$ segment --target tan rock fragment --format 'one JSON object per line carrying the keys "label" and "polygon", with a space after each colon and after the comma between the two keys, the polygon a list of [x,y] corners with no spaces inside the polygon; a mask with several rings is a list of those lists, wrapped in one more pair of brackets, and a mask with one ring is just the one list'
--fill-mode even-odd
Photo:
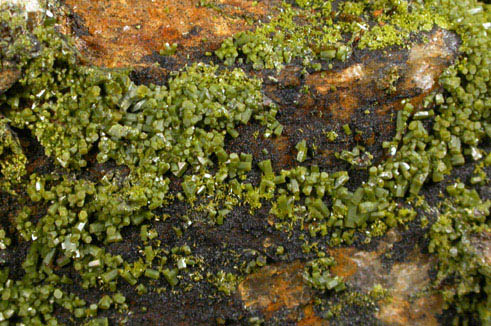
{"label": "tan rock fragment", "polygon": [[16,69],[11,68],[9,69],[3,69],[5,70],[0,69],[0,94],[4,92],[10,88],[16,81],[20,79],[21,75],[20,71]]}

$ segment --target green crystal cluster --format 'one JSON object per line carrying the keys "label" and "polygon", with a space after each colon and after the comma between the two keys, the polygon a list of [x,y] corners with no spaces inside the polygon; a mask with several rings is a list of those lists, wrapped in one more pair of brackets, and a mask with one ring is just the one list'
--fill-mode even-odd
{"label": "green crystal cluster", "polygon": [[9,127],[7,119],[0,117],[0,173],[4,176],[0,181],[0,187],[12,193],[12,184],[16,184],[21,182],[21,178],[26,174],[25,165],[27,163],[27,159],[24,154],[18,138],[14,131]]}
{"label": "green crystal cluster", "polygon": [[[384,0],[337,3],[334,15],[331,1],[299,0],[293,5],[284,2],[270,22],[226,40],[215,54],[229,66],[239,61],[242,54],[254,69],[279,69],[296,58],[302,58],[305,66],[324,60],[346,60],[355,47],[374,49],[407,44],[413,32],[429,30],[437,23],[460,34],[462,57],[439,78],[442,89],[427,96],[421,109],[404,100],[397,114],[395,137],[382,145],[387,154],[384,161],[373,163],[371,154],[359,146],[336,155],[358,169],[367,169],[367,181],[350,192],[348,171],[329,173],[314,165],[305,164],[313,152],[304,139],[295,146],[298,166],[276,172],[270,159],[260,161],[251,154],[226,151],[226,140],[239,137],[239,126],[254,121],[262,126],[263,137],[280,137],[284,127],[275,119],[279,108],[265,103],[261,80],[248,76],[243,70],[196,63],[173,74],[164,86],[134,84],[128,72],[83,66],[71,43],[58,33],[51,19],[31,28],[17,9],[2,4],[0,18],[2,40],[0,55],[23,73],[16,85],[0,96],[0,189],[19,199],[21,206],[15,217],[0,229],[0,250],[7,250],[12,237],[30,244],[23,266],[25,274],[17,279],[6,267],[0,267],[0,325],[58,325],[53,306],[62,307],[87,326],[108,325],[108,318],[98,316],[102,310],[128,311],[128,303],[117,287],[124,281],[142,295],[150,291],[171,291],[192,286],[184,281],[184,272],[195,282],[205,280],[226,296],[232,294],[243,277],[266,264],[266,256],[255,253],[252,260],[232,272],[225,270],[214,272],[191,245],[160,246],[159,233],[150,224],[166,218],[155,211],[181,201],[191,208],[182,218],[186,226],[200,221],[220,227],[234,208],[246,205],[252,215],[267,203],[272,204],[269,213],[274,228],[289,235],[302,231],[303,253],[318,256],[307,264],[303,275],[305,282],[321,293],[345,290],[344,281],[328,272],[335,262],[316,247],[322,242],[332,246],[353,243],[362,231],[370,237],[382,236],[388,228],[406,224],[418,215],[414,209],[424,184],[443,182],[455,167],[476,161],[476,170],[470,186],[486,185],[491,156],[481,146],[491,135],[489,87],[490,43],[488,35],[490,7],[473,0],[460,1],[442,0],[420,1]],[[489,234],[489,199],[480,199],[477,191],[458,183],[446,189],[449,196],[440,206],[436,222],[431,226],[429,250],[438,257],[439,269],[435,286],[461,314],[478,314],[485,325],[489,320],[489,266],[481,260],[474,244],[484,234]],[[22,147],[13,128],[28,129],[54,163],[55,171],[26,173],[29,155]],[[140,227],[141,257],[131,262],[106,250],[108,245],[124,242],[122,232],[127,226]],[[54,271],[66,267],[75,269],[81,288],[102,288],[106,293],[96,302],[87,302],[64,290],[75,281]],[[115,164],[99,178],[87,177],[87,168]],[[142,278],[155,285],[163,278],[166,287],[145,287]],[[253,169],[260,172],[256,184],[248,181]],[[274,247],[277,257],[286,257],[285,247]],[[187,230],[177,226],[172,229],[179,239]],[[351,131],[346,124],[345,132],[350,137]],[[178,190],[170,191],[171,182]],[[223,248],[224,256],[232,253]]]}
{"label": "green crystal cluster", "polygon": [[[450,197],[442,203],[438,219],[431,229],[430,234],[431,241],[429,247],[429,251],[438,255],[439,259],[439,268],[436,282],[442,289],[443,296],[447,303],[456,303],[459,314],[471,311],[477,311],[484,325],[491,320],[489,305],[489,298],[491,294],[491,270],[484,253],[478,251],[486,249],[485,237],[489,232],[489,226],[486,220],[490,212],[491,200],[483,201],[475,190],[467,189],[463,183],[456,183],[446,188]],[[455,281],[450,287],[444,282],[452,277]]]}
{"label": "green crystal cluster", "polygon": [[313,287],[322,291],[331,290],[338,292],[344,290],[346,287],[344,283],[340,277],[330,275],[329,268],[335,264],[335,261],[331,258],[322,257],[307,263],[303,276],[307,283]]}
{"label": "green crystal cluster", "polygon": [[301,59],[304,66],[318,70],[322,67],[321,62],[332,63],[333,59],[344,61],[350,57],[353,47],[366,48],[373,50],[394,46],[407,45],[410,36],[416,32],[431,30],[434,24],[444,21],[441,16],[429,10],[419,1],[389,0],[375,1],[371,0],[339,2],[335,11],[333,1],[315,0],[296,0],[294,5],[284,2],[279,10],[279,14],[275,16],[267,23],[260,24],[254,31],[241,32],[225,40],[215,54],[228,65],[243,61],[242,57],[246,58],[245,62],[252,64],[253,69],[279,69],[296,59]]}

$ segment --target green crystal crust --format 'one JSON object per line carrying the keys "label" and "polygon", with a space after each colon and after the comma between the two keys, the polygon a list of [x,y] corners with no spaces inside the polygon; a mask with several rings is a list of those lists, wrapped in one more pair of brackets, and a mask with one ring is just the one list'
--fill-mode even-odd
{"label": "green crystal crust", "polygon": [[[304,139],[296,145],[296,159],[299,165],[287,170],[275,171],[270,160],[258,161],[252,154],[227,152],[225,142],[239,136],[238,126],[255,121],[263,126],[264,137],[280,137],[283,128],[276,118],[277,107],[265,104],[261,80],[249,76],[242,70],[197,63],[173,74],[165,86],[135,85],[127,72],[82,66],[73,45],[56,31],[50,19],[31,30],[15,7],[1,6],[2,39],[0,57],[22,71],[22,78],[10,90],[0,95],[0,190],[20,198],[21,206],[11,224],[0,229],[0,250],[7,250],[12,238],[30,244],[22,266],[26,274],[18,279],[9,273],[9,267],[0,267],[0,326],[20,321],[27,325],[57,325],[53,307],[62,307],[86,325],[108,325],[108,319],[99,315],[106,310],[128,311],[128,304],[117,285],[125,281],[141,295],[151,291],[183,291],[204,279],[223,295],[231,295],[244,276],[267,264],[263,254],[232,271],[214,270],[189,243],[167,247],[159,245],[159,234],[152,223],[168,217],[155,211],[178,202],[188,204],[190,213],[182,217],[186,226],[196,222],[222,226],[234,208],[246,205],[252,215],[266,203],[273,204],[269,213],[274,228],[289,234],[303,232],[302,239],[317,239],[313,244],[306,240],[302,246],[308,260],[302,278],[319,293],[345,291],[345,283],[329,271],[335,262],[316,247],[321,241],[332,246],[353,243],[360,231],[371,237],[383,236],[388,228],[403,226],[414,220],[421,190],[425,184],[443,182],[455,167],[477,161],[471,186],[458,182],[447,187],[448,198],[435,208],[438,216],[429,233],[429,251],[438,256],[438,270],[435,287],[463,318],[468,314],[479,316],[483,324],[490,322],[489,289],[490,269],[473,244],[484,234],[489,234],[489,198],[480,198],[473,186],[488,183],[484,168],[491,166],[491,157],[481,145],[491,137],[489,86],[489,28],[490,7],[474,1],[421,1],[383,0],[339,3],[334,19],[331,1],[296,1],[295,5],[284,3],[279,14],[253,31],[241,33],[225,41],[215,55],[227,65],[236,64],[242,54],[254,69],[277,69],[299,57],[304,66],[348,58],[355,47],[370,50],[406,45],[413,33],[430,30],[436,23],[460,34],[462,57],[439,78],[444,91],[430,95],[420,112],[405,100],[397,114],[396,135],[382,146],[389,153],[384,161],[372,163],[372,155],[359,146],[336,155],[356,168],[368,170],[367,181],[352,191],[348,190],[349,172],[328,173],[317,167],[302,164],[309,158],[311,147]],[[26,173],[27,154],[13,128],[29,130],[55,164],[55,171]],[[124,242],[122,231],[129,226],[140,228],[141,256],[132,263],[106,249],[112,244]],[[64,290],[75,280],[55,272],[64,267],[73,268],[83,289],[100,287],[107,293],[92,304]],[[84,173],[89,165],[111,163],[117,167],[99,178],[90,178]],[[167,282],[165,287],[154,289],[143,284],[143,280]],[[174,225],[175,238],[181,238],[187,229]],[[257,167],[258,183],[245,181]],[[278,257],[286,255],[284,247],[276,247]],[[300,15],[306,23],[294,23]],[[223,248],[223,257],[232,253]],[[352,134],[348,124],[344,133]]]}
{"label": "green crystal crust", "polygon": [[321,66],[320,62],[331,62],[335,60],[345,61],[351,55],[353,47],[366,48],[372,50],[381,49],[392,46],[401,46],[408,43],[410,36],[417,32],[431,30],[435,23],[443,23],[444,17],[430,10],[419,1],[403,1],[399,0],[391,1],[372,1],[368,0],[353,2],[349,1],[337,3],[338,11],[333,10],[333,1],[315,0],[296,0],[294,5],[283,3],[279,14],[273,17],[270,22],[262,24],[253,31],[242,32],[224,41],[221,47],[215,53],[227,65],[232,65],[240,55],[244,55],[247,63],[251,63],[254,69],[279,69],[296,59],[302,59],[304,66],[319,70]]}

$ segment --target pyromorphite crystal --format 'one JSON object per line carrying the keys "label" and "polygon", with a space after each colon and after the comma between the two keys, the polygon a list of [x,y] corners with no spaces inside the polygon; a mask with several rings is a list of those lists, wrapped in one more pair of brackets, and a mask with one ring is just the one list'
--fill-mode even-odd
{"label": "pyromorphite crystal", "polygon": [[[489,200],[480,197],[473,184],[484,194],[487,179],[484,164],[489,165],[491,157],[481,143],[491,136],[488,92],[489,76],[488,7],[475,1],[342,1],[298,0],[283,3],[269,21],[225,40],[215,54],[229,66],[276,69],[301,63],[303,75],[349,59],[356,52],[410,44],[415,32],[430,30],[435,22],[457,31],[462,41],[462,57],[439,78],[443,89],[426,97],[423,109],[403,99],[395,116],[395,136],[380,147],[387,153],[378,161],[360,144],[332,155],[349,163],[349,168],[368,169],[367,177],[354,187],[349,172],[338,167],[328,174],[318,158],[318,139],[311,138],[312,130],[298,130],[299,141],[291,153],[298,161],[280,172],[276,148],[269,148],[254,158],[246,142],[260,141],[259,130],[264,131],[264,138],[280,136],[285,129],[276,118],[278,108],[264,103],[262,81],[240,70],[195,62],[170,75],[164,85],[135,85],[127,72],[83,66],[69,38],[60,37],[49,14],[40,26],[30,26],[20,12],[4,4],[0,5],[0,57],[3,65],[17,69],[22,77],[0,95],[0,187],[2,200],[13,207],[7,215],[13,226],[0,229],[0,250],[16,250],[18,242],[27,250],[22,266],[25,272],[14,275],[5,267],[0,268],[0,324],[57,325],[55,316],[61,308],[89,325],[108,325],[110,319],[97,316],[123,312],[131,302],[118,292],[122,281],[140,295],[169,290],[167,297],[188,292],[197,282],[201,289],[216,289],[209,298],[233,293],[243,276],[267,264],[266,256],[253,251],[244,253],[221,244],[214,247],[212,262],[207,248],[197,246],[210,228],[219,235],[233,223],[244,222],[244,233],[256,228],[251,223],[257,219],[239,211],[245,208],[249,214],[264,214],[268,230],[285,244],[263,242],[265,253],[284,259],[299,257],[308,261],[302,277],[318,293],[344,291],[344,282],[329,272],[335,261],[325,256],[326,245],[352,244],[358,234],[364,234],[367,240],[419,217],[414,205],[422,205],[421,191],[429,180],[440,183],[450,176],[453,166],[477,164],[468,184],[456,183],[447,189],[448,198],[430,210],[437,221],[429,227],[429,251],[438,256],[437,289],[444,288],[443,296],[462,316],[479,315],[484,324],[489,320],[486,286],[489,280],[479,242],[488,232]],[[325,132],[322,142],[359,141],[358,123],[350,123],[334,127],[347,135],[338,141],[335,131]],[[101,297],[88,303],[65,290],[76,283],[76,288],[101,290]],[[126,241],[142,242],[129,250],[136,259],[125,261]],[[393,93],[398,71],[389,73],[387,93]],[[174,55],[178,45],[164,44],[161,55]],[[137,224],[141,226],[138,240],[125,237]],[[253,140],[243,139],[251,128],[256,128]],[[23,143],[32,136],[37,142]],[[280,119],[289,120],[284,110]],[[231,151],[234,146],[245,153]]]}
{"label": "pyromorphite crystal", "polygon": [[298,150],[297,157],[297,161],[302,162],[307,158],[307,150],[308,150],[305,139],[303,140],[296,145],[297,152]]}
{"label": "pyromorphite crystal", "polygon": [[166,269],[162,272],[167,282],[172,286],[176,286],[178,283],[177,274],[178,276],[178,270],[176,269],[171,270],[167,269]]}

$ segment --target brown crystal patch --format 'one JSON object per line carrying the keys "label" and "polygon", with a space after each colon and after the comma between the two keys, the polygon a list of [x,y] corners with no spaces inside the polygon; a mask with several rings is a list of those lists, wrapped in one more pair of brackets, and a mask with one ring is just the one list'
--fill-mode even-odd
{"label": "brown crystal patch", "polygon": [[96,1],[66,0],[66,5],[74,13],[71,24],[71,30],[79,39],[78,45],[84,54],[88,56],[94,64],[107,67],[122,67],[137,64],[145,56],[162,49],[166,42],[170,44],[175,43],[179,45],[178,52],[190,53],[191,49],[199,47],[202,52],[217,49],[223,39],[236,33],[253,27],[249,22],[254,21],[266,14],[271,12],[270,8],[272,1],[264,1],[256,2],[244,0],[231,0],[209,1],[185,0],[176,1],[172,0],[104,0]]}

